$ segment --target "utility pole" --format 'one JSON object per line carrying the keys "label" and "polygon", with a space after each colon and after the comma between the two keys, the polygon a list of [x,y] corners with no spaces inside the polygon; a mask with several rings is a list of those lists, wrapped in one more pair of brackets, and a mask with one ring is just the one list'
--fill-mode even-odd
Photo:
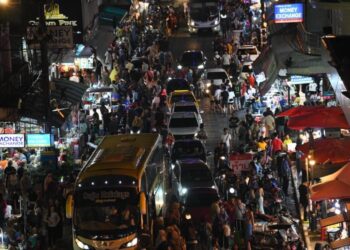
{"label": "utility pole", "polygon": [[43,97],[45,128],[45,133],[51,133],[51,120],[50,99],[50,92],[49,73],[48,50],[48,46],[47,44],[48,38],[45,13],[45,4],[48,2],[45,0],[41,0],[39,3],[39,26],[40,42],[41,64],[41,88],[43,92]]}

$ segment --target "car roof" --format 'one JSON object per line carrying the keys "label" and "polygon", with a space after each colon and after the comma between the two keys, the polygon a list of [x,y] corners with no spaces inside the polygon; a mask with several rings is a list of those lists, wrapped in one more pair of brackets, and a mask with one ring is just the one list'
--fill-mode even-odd
{"label": "car roof", "polygon": [[170,119],[176,118],[174,119],[189,118],[197,118],[197,116],[195,112],[176,112],[172,114]]}
{"label": "car roof", "polygon": [[227,73],[225,69],[221,68],[208,68],[210,69],[206,69],[207,74],[208,73],[215,72],[223,72]]}
{"label": "car roof", "polygon": [[179,144],[187,144],[185,143],[189,144],[191,143],[202,144],[200,145],[204,146],[202,142],[198,139],[178,139],[180,140],[176,140],[174,143],[174,145]]}
{"label": "car roof", "polygon": [[184,159],[178,160],[179,165],[188,169],[200,168],[204,168],[209,170],[209,166],[204,162],[200,159],[196,158],[187,158],[189,159]]}

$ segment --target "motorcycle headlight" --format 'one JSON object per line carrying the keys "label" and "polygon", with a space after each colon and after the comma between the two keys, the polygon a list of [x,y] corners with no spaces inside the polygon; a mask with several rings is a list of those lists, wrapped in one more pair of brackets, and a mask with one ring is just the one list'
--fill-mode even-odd
{"label": "motorcycle headlight", "polygon": [[190,220],[191,218],[191,214],[187,214],[189,213],[185,214],[185,218],[186,220]]}
{"label": "motorcycle headlight", "polygon": [[206,87],[210,87],[211,85],[211,83],[206,83]]}
{"label": "motorcycle headlight", "polygon": [[196,23],[192,20],[190,20],[190,26],[194,26],[195,24]]}
{"label": "motorcycle headlight", "polygon": [[219,25],[219,20],[217,18],[214,22],[214,25]]}
{"label": "motorcycle headlight", "polygon": [[195,132],[194,137],[197,137],[198,135],[198,133],[196,133]]}
{"label": "motorcycle headlight", "polygon": [[181,195],[185,195],[187,193],[188,189],[186,188],[182,188],[181,191]]}
{"label": "motorcycle headlight", "polygon": [[125,244],[126,249],[127,248],[136,246],[138,242],[138,238],[137,237],[133,239]]}
{"label": "motorcycle headlight", "polygon": [[90,248],[90,247],[79,240],[80,239],[75,238],[75,241],[77,245],[80,249],[89,250]]}
{"label": "motorcycle headlight", "polygon": [[221,160],[225,160],[227,158],[225,156],[221,156],[220,159]]}
{"label": "motorcycle headlight", "polygon": [[178,65],[177,68],[177,69],[181,70],[182,69],[182,65]]}
{"label": "motorcycle headlight", "polygon": [[232,194],[236,193],[235,192],[235,189],[232,187],[229,188],[229,193]]}
{"label": "motorcycle headlight", "polygon": [[198,69],[204,69],[204,64],[200,64],[199,66],[198,64]]}
{"label": "motorcycle headlight", "polygon": [[175,168],[175,164],[171,164],[171,169],[173,170]]}

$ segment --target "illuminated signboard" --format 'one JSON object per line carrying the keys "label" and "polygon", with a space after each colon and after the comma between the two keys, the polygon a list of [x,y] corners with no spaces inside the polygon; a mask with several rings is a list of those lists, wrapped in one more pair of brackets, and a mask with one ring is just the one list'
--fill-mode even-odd
{"label": "illuminated signboard", "polygon": [[294,23],[303,22],[303,4],[301,3],[296,3],[294,4],[276,4],[274,7],[274,19],[275,23]]}
{"label": "illuminated signboard", "polygon": [[0,134],[0,148],[19,148],[24,147],[24,135],[22,134]]}
{"label": "illuminated signboard", "polygon": [[26,138],[27,147],[50,147],[52,144],[52,138],[51,134],[28,134],[27,133]]}

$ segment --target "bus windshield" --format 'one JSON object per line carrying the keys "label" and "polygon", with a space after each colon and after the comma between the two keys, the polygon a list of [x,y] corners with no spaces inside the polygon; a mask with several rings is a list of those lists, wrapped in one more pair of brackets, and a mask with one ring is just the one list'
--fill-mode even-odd
{"label": "bus windshield", "polygon": [[83,191],[76,193],[76,199],[74,213],[75,211],[74,223],[76,228],[85,231],[127,231],[135,231],[138,221],[136,188],[122,188],[124,189],[113,190]]}

